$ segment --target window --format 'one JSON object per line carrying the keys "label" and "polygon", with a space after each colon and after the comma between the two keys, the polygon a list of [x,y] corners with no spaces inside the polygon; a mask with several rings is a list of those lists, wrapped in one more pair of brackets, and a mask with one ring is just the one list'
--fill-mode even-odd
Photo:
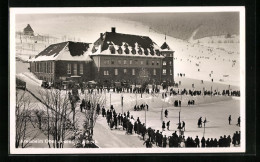
{"label": "window", "polygon": [[51,65],[51,73],[53,73],[54,66],[54,62],[52,62]]}
{"label": "window", "polygon": [[143,65],[143,61],[141,61],[141,65]]}
{"label": "window", "polygon": [[115,75],[118,75],[118,69],[115,69]]}
{"label": "window", "polygon": [[134,54],[136,54],[136,50],[134,49],[132,49],[131,53]]}
{"label": "window", "polygon": [[166,75],[166,69],[163,69],[163,75]]}
{"label": "window", "polygon": [[146,65],[149,65],[149,61],[147,59],[146,61]]}
{"label": "window", "polygon": [[45,62],[45,73],[48,73],[48,62]]}
{"label": "window", "polygon": [[128,61],[124,60],[124,64],[127,64],[127,62]]}
{"label": "window", "polygon": [[114,64],[114,60],[111,60],[111,64]]}
{"label": "window", "polygon": [[71,74],[71,64],[69,62],[67,65],[67,74]]}
{"label": "window", "polygon": [[121,60],[118,60],[118,64],[121,64]]}
{"label": "window", "polygon": [[137,65],[138,64],[138,60],[135,60],[135,64]]}
{"label": "window", "polygon": [[132,75],[135,75],[135,69],[132,69]]}
{"label": "window", "polygon": [[169,65],[172,65],[172,61],[169,61]]}
{"label": "window", "polygon": [[127,73],[127,69],[124,69],[124,74],[126,74]]}
{"label": "window", "polygon": [[106,59],[105,61],[104,59],[104,64],[110,65],[108,64],[110,64],[110,60]]}
{"label": "window", "polygon": [[158,62],[160,61],[157,61],[157,65],[158,67],[160,63]]}
{"label": "window", "polygon": [[156,69],[153,70],[153,75],[156,75]]}
{"label": "window", "polygon": [[83,64],[80,64],[80,74],[83,74]]}
{"label": "window", "polygon": [[166,61],[163,61],[163,65],[166,65]]}
{"label": "window", "polygon": [[143,55],[141,54],[143,53],[141,49],[139,49],[138,52],[139,55]]}
{"label": "window", "polygon": [[170,68],[170,75],[172,75],[172,70]]}
{"label": "window", "polygon": [[109,75],[109,71],[108,70],[104,70],[104,75]]}
{"label": "window", "polygon": [[152,65],[154,65],[154,61],[152,61]]}
{"label": "window", "polygon": [[74,75],[77,75],[77,65],[78,64],[74,63],[73,72]]}
{"label": "window", "polygon": [[132,60],[130,60],[129,64],[132,64]]}

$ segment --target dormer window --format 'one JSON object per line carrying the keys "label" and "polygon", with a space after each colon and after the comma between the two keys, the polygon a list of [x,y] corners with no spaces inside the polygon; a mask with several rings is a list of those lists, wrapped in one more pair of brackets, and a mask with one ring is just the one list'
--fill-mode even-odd
{"label": "dormer window", "polygon": [[131,53],[134,54],[136,54],[136,50],[134,49],[132,49]]}
{"label": "dormer window", "polygon": [[160,56],[159,50],[156,50],[156,55],[159,56]]}
{"label": "dormer window", "polygon": [[110,44],[109,49],[111,53],[111,54],[115,54],[115,49],[113,45],[111,45]]}
{"label": "dormer window", "polygon": [[120,54],[122,54],[122,48],[120,46],[119,49],[116,51]]}
{"label": "dormer window", "polygon": [[127,47],[124,52],[127,54],[129,54],[129,49]]}
{"label": "dormer window", "polygon": [[148,55],[148,50],[144,50],[144,54],[147,55]]}
{"label": "dormer window", "polygon": [[142,52],[141,48],[139,48],[138,53],[140,55],[142,55],[143,52]]}
{"label": "dormer window", "polygon": [[150,50],[150,54],[153,55],[154,55],[154,50]]}

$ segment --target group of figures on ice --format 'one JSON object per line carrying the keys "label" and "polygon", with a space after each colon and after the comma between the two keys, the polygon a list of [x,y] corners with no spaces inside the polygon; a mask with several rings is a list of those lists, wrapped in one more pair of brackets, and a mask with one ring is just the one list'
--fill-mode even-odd
{"label": "group of figures on ice", "polygon": [[[169,148],[176,147],[230,147],[231,143],[235,146],[240,146],[240,132],[236,131],[233,136],[234,137],[223,135],[219,139],[207,138],[207,141],[204,136],[200,140],[198,136],[194,139],[191,137],[184,138],[186,137],[180,132],[178,136],[176,131],[170,136],[163,135],[162,132],[165,131],[165,122],[163,121],[162,127],[162,131],[157,130],[150,128],[146,128],[145,123],[142,123],[139,117],[137,117],[136,121],[129,111],[122,113],[117,113],[112,104],[110,109],[105,110],[104,106],[102,109],[102,117],[106,117],[107,123],[111,130],[116,130],[120,131],[121,130],[126,131],[126,135],[136,134],[142,137],[139,139],[144,140],[144,144],[147,148],[156,147],[171,147]],[[201,127],[202,123],[206,124],[207,120],[206,119],[202,122],[202,118],[200,118],[198,123]],[[183,125],[179,124],[181,130],[185,131],[185,123],[183,120]],[[169,120],[166,125],[167,125],[167,130],[169,130],[170,122]],[[166,109],[165,113],[165,117],[169,116],[168,115],[168,111]]]}

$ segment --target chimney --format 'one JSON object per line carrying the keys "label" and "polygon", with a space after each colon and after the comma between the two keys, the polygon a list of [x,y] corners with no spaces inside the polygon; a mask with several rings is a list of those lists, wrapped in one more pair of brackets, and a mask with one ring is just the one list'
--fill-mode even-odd
{"label": "chimney", "polygon": [[102,40],[103,34],[103,33],[100,33],[100,37]]}
{"label": "chimney", "polygon": [[115,33],[116,32],[116,28],[114,27],[112,27],[111,30],[112,33]]}

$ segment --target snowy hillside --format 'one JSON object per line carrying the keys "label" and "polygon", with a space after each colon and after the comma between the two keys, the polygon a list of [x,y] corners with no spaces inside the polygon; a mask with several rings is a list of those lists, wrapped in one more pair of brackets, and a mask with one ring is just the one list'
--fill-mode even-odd
{"label": "snowy hillside", "polygon": [[[239,64],[239,43],[233,43],[234,46],[228,45],[232,43],[222,43],[221,46],[217,46],[216,43],[210,43],[209,39],[215,39],[214,42],[218,42],[217,38],[201,38],[199,41],[204,43],[189,42],[167,36],[166,40],[170,47],[175,51],[174,56],[175,56],[174,65],[174,74],[176,77],[178,73],[185,73],[185,77],[190,78],[208,81],[212,79],[217,82],[234,85],[239,85],[240,73]],[[76,19],[73,16],[69,17],[48,18],[48,26],[41,24],[45,21],[37,20],[31,22],[18,23],[16,30],[20,31],[29,23],[35,31],[59,38],[71,38],[78,39],[84,42],[91,43],[98,39],[101,32],[111,31],[111,27],[116,27],[116,32],[121,33],[149,36],[157,45],[161,46],[165,40],[165,35],[154,31],[149,27],[137,22],[125,20],[91,16],[87,17],[81,16]],[[17,55],[22,53],[23,54],[36,55],[40,51],[44,49],[48,44],[42,42],[23,44],[22,51],[19,42],[17,44]],[[64,41],[64,39],[59,39],[60,41]],[[35,47],[31,47],[33,43]]]}

